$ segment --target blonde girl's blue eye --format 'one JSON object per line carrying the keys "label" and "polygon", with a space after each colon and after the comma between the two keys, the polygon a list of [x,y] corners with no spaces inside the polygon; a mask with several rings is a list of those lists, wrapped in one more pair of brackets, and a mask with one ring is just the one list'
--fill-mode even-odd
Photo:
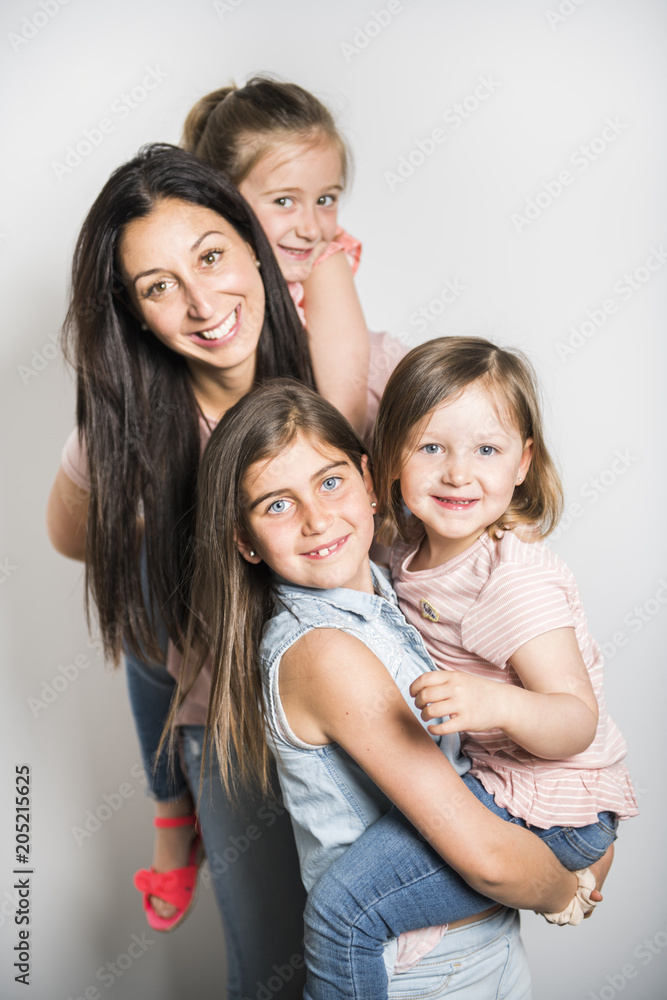
{"label": "blonde girl's blue eye", "polygon": [[280,514],[288,510],[291,505],[290,501],[284,499],[280,499],[272,503],[268,509],[268,513]]}
{"label": "blonde girl's blue eye", "polygon": [[322,488],[326,491],[331,491],[335,490],[342,481],[342,477],[328,477],[322,484]]}
{"label": "blonde girl's blue eye", "polygon": [[496,448],[492,446],[484,445],[486,446],[480,446],[479,450],[480,454],[484,457],[488,457],[496,453]]}

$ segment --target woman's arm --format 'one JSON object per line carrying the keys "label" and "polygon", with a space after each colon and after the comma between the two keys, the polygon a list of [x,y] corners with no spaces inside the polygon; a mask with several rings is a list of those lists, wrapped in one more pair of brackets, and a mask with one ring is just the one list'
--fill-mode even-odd
{"label": "woman's arm", "polygon": [[552,912],[561,911],[576,894],[577,878],[562,868],[548,848],[529,831],[495,817],[469,791],[413,713],[380,660],[359,640],[331,628],[309,632],[284,654],[280,670],[280,695],[290,726],[299,738],[313,745],[336,742],[352,756],[439,853],[474,889],[506,905]]}
{"label": "woman's arm", "polygon": [[484,679],[458,671],[430,672],[417,679],[410,689],[424,720],[450,715],[449,721],[428,728],[436,735],[463,731],[480,732],[500,728],[516,743],[535,756],[545,759],[559,759],[580,753],[587,749],[595,737],[598,719],[597,701],[576,638],[574,628],[566,627],[549,631],[527,642],[514,653],[510,661],[524,687]]}
{"label": "woman's arm", "polygon": [[317,387],[321,394],[342,412],[359,433],[363,432],[366,418],[367,378],[369,359],[369,342],[367,328],[354,284],[352,270],[344,252],[336,252],[313,268],[312,273],[304,283],[304,307],[310,350]]}
{"label": "woman's arm", "polygon": [[89,492],[76,485],[67,475],[61,466],[58,471],[48,500],[46,519],[48,535],[53,546],[61,554],[73,559],[84,561],[85,554],[86,527],[90,495]]}

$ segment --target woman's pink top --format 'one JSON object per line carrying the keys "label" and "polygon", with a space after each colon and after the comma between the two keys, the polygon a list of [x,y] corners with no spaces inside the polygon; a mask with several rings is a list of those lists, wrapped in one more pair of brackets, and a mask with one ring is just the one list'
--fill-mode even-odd
{"label": "woman's pink top", "polygon": [[561,760],[547,760],[530,755],[498,729],[486,732],[462,733],[462,750],[474,761],[471,771],[500,805],[532,826],[547,829],[553,826],[581,827],[597,821],[597,813],[608,810],[625,819],[638,813],[633,786],[623,761],[627,752],[625,741],[606,710],[603,688],[603,661],[600,650],[590,634],[575,579],[566,564],[542,542],[524,542],[511,530],[495,541],[485,532],[469,549],[434,569],[410,571],[410,563],[419,545],[397,544],[393,550],[391,568],[393,582],[404,616],[418,628],[436,665],[443,670],[460,670],[484,678],[515,685],[522,684],[509,661],[517,649],[535,637],[555,629],[572,626],[598,702],[599,718],[595,740],[585,752]]}

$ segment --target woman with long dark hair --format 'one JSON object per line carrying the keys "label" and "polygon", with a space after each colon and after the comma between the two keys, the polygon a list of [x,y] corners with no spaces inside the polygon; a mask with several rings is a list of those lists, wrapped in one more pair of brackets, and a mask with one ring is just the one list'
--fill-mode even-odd
{"label": "woman with long dark hair", "polygon": [[[177,673],[179,640],[184,633],[193,542],[194,491],[201,449],[222,414],[255,385],[270,376],[290,375],[313,387],[314,382],[305,334],[263,231],[241,195],[217,171],[176,147],[154,144],[114,172],[95,202],[83,226],[74,255],[71,302],[64,329],[65,350],[77,374],[77,426],[66,445],[47,509],[51,542],[62,554],[85,561],[87,611],[95,604],[105,655],[117,665],[124,646],[139,662],[164,660],[165,631],[169,638],[168,664]],[[229,998],[248,994],[300,951],[303,898],[291,831],[282,807],[247,794],[240,810],[232,811],[221,784],[217,760],[204,761],[198,817],[226,933]],[[166,853],[184,855],[169,916],[161,915],[159,904],[168,894],[159,855],[141,881],[148,917],[156,929],[171,929],[187,912],[200,859],[188,785],[197,800],[208,690],[205,677],[180,710],[181,752],[172,775],[162,773],[163,798],[155,804],[159,822],[173,839]],[[164,673],[144,665],[141,683],[155,684],[158,721],[164,719]],[[156,726],[148,712],[137,720],[138,728]],[[301,990],[300,972],[295,972],[288,989]],[[231,845],[249,845],[229,862]]]}

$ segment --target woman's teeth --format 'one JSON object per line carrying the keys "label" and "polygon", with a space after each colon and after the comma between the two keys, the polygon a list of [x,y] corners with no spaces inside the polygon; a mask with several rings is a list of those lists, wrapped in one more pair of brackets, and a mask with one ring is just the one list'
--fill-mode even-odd
{"label": "woman's teeth", "polygon": [[200,332],[198,336],[208,340],[215,340],[220,339],[228,334],[236,323],[238,308],[237,306],[230,315],[221,325],[214,329]]}

